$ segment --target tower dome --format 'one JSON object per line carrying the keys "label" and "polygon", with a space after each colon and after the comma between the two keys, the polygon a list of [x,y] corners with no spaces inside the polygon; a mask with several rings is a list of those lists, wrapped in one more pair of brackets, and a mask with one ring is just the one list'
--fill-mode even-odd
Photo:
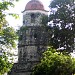
{"label": "tower dome", "polygon": [[42,3],[38,0],[33,0],[29,1],[26,5],[25,10],[44,10],[44,7]]}

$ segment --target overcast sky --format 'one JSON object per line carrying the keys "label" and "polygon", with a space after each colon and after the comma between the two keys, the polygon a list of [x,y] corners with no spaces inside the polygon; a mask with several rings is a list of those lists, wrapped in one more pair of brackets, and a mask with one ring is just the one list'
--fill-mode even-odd
{"label": "overcast sky", "polygon": [[[10,13],[11,12],[19,14],[20,18],[16,20],[11,17],[7,17],[7,19],[9,22],[9,24],[15,28],[16,28],[22,25],[22,13],[21,13],[25,8],[26,4],[31,0],[20,0],[19,2],[15,3],[15,7],[10,9]],[[43,3],[45,10],[49,10],[49,6],[48,8],[49,5],[51,0],[39,0]]]}

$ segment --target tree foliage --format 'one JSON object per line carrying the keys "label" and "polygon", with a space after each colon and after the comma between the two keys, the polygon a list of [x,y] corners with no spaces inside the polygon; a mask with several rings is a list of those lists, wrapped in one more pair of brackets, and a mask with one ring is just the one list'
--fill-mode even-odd
{"label": "tree foliage", "polygon": [[4,46],[8,48],[12,47],[15,48],[16,46],[15,41],[17,38],[17,37],[16,33],[12,27],[5,27],[2,31],[0,38],[0,43],[1,47]]}
{"label": "tree foliage", "polygon": [[9,61],[8,63],[8,59],[5,53],[3,56],[0,56],[0,75],[1,75],[8,72],[8,70],[9,72],[11,67],[12,69],[12,62],[11,65]]}
{"label": "tree foliage", "polygon": [[48,20],[48,16],[47,15],[43,15],[41,19],[42,20],[41,24],[43,25],[41,26],[47,26]]}
{"label": "tree foliage", "polygon": [[75,59],[70,56],[71,55],[66,55],[59,52],[56,52],[56,50],[50,47],[45,53],[44,51],[43,57],[41,61],[41,63],[40,63],[34,67],[32,75],[73,75],[75,72]]}
{"label": "tree foliage", "polygon": [[74,50],[74,44],[75,30],[75,4],[74,0],[52,0],[52,1],[49,7],[50,7],[51,13],[50,11],[49,19],[50,25],[50,29],[52,33],[51,39],[50,42],[52,43],[50,43],[54,48],[59,49],[57,48],[62,48],[63,46],[63,50],[67,50],[67,52],[70,52]]}
{"label": "tree foliage", "polygon": [[[15,17],[17,17],[17,15],[12,13],[5,13],[6,10],[9,10],[10,5],[12,7],[14,7],[13,1],[7,0],[2,0],[0,3],[0,75],[4,74],[4,73],[9,71],[11,67],[11,65],[8,60],[8,53],[5,52],[9,52],[7,50],[11,48],[15,48],[16,46],[15,40],[17,40],[17,36],[15,30],[13,28],[9,26],[8,22],[6,20],[6,15],[11,15]],[[17,0],[15,0],[15,1],[16,1]]]}

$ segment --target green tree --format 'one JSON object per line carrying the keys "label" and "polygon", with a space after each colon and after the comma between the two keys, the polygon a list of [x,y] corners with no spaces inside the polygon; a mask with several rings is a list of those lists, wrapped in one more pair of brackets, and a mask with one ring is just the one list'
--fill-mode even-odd
{"label": "green tree", "polygon": [[[16,19],[18,15],[11,13],[5,13],[6,10],[9,10],[9,7],[14,7],[13,1],[7,0],[2,0],[0,3],[0,75],[4,74],[4,73],[9,71],[12,65],[12,62],[10,65],[8,58],[9,54],[7,50],[17,47],[16,46],[15,40],[17,40],[17,36],[15,30],[11,27],[9,26],[7,21],[6,20],[6,15],[11,15],[15,17]],[[18,0],[14,0],[16,1]],[[2,53],[2,54],[1,55],[1,53]]]}
{"label": "green tree", "polygon": [[74,0],[52,0],[51,5],[50,3],[50,7],[49,5],[51,11],[50,12],[49,18],[50,26],[50,30],[52,34],[51,36],[50,45],[52,45],[55,49],[62,48],[63,46],[63,50],[68,51],[66,52],[70,52],[74,50],[74,45],[75,31],[75,4]]}
{"label": "green tree", "polygon": [[41,61],[41,63],[40,63],[34,67],[32,75],[73,75],[75,72],[75,59],[70,56],[71,55],[66,55],[59,52],[56,52],[56,50],[52,48],[49,48],[45,53],[44,51],[43,57]]}

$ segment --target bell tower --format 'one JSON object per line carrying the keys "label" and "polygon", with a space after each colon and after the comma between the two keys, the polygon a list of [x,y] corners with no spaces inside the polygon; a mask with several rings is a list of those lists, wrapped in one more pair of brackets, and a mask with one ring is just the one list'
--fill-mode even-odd
{"label": "bell tower", "polygon": [[24,62],[31,61],[29,62],[35,61],[33,62],[39,61],[40,56],[38,52],[38,51],[42,50],[40,51],[44,50],[42,51],[46,50],[46,47],[42,45],[47,44],[42,42],[45,42],[43,41],[47,42],[45,41],[44,37],[45,33],[43,28],[42,30],[42,23],[41,25],[42,19],[41,20],[42,16],[47,16],[48,15],[48,11],[44,10],[44,7],[42,3],[38,0],[32,0],[30,1],[26,4],[25,10],[23,12],[23,26],[20,28],[24,30],[21,30],[19,34],[21,34],[18,36],[22,39],[19,39],[18,48],[18,56],[19,54],[18,58],[19,57],[18,61],[22,63]]}
{"label": "bell tower", "polygon": [[44,28],[42,28],[42,16],[48,16],[48,11],[45,10],[43,4],[38,0],[32,0],[30,1],[26,4],[25,9],[22,13],[23,13],[23,26],[20,28],[19,33],[18,49],[18,63],[14,64],[13,69],[14,67],[12,74],[13,75],[30,75],[32,71],[32,69],[34,66],[35,65],[38,63],[39,63],[41,57],[43,52],[47,49],[48,38],[47,40],[46,36],[47,37],[46,29]]}

